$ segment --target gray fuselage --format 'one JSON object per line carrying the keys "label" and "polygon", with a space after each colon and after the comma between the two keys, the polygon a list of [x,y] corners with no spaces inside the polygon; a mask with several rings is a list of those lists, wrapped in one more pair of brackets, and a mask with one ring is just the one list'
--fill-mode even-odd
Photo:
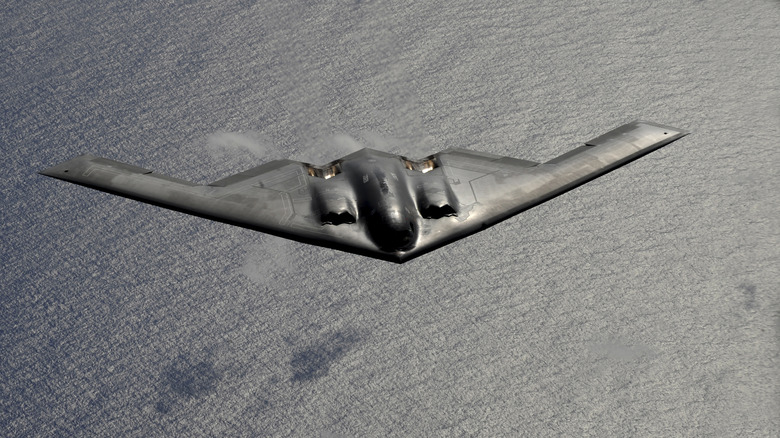
{"label": "gray fuselage", "polygon": [[486,228],[566,192],[687,135],[686,131],[665,125],[635,121],[588,141],[582,146],[544,163],[540,163],[461,149],[451,149],[417,160],[365,148],[322,166],[290,160],[276,160],[204,185],[162,175],[134,165],[86,154],[43,170],[42,174],[162,207],[299,241],[401,263]]}
{"label": "gray fuselage", "polygon": [[401,160],[397,157],[370,156],[365,158],[342,163],[342,170],[348,178],[350,185],[354,191],[357,202],[358,213],[366,225],[370,237],[379,248],[385,251],[392,252],[409,250],[415,246],[419,235],[420,219],[406,176],[406,170]]}

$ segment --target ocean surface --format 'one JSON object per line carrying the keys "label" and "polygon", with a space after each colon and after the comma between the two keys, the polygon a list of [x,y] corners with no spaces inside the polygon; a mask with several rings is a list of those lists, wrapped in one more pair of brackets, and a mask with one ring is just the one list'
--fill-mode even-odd
{"label": "ocean surface", "polygon": [[[374,1],[5,1],[0,10],[0,151],[4,174],[0,192],[0,428],[3,436],[257,436],[361,437],[372,436],[779,436],[780,425],[780,4],[776,1],[492,1],[404,2]],[[419,158],[453,146],[543,162],[635,118],[689,129],[692,134],[646,157],[494,227],[402,265],[297,243],[165,210],[41,176],[36,171],[87,152],[203,184],[275,159],[290,158],[323,164],[365,146]]]}

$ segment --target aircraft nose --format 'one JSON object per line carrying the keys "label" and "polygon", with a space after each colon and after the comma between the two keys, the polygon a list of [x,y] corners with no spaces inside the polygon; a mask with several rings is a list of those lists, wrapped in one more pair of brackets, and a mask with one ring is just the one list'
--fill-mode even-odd
{"label": "aircraft nose", "polygon": [[389,230],[386,231],[387,237],[384,242],[384,246],[391,251],[404,251],[412,248],[416,242],[416,237],[413,224],[410,223],[406,226]]}
{"label": "aircraft nose", "polygon": [[411,249],[416,245],[417,237],[417,228],[413,221],[403,222],[392,222],[378,219],[369,222],[369,231],[373,240],[381,250],[389,252],[405,251]]}
{"label": "aircraft nose", "polygon": [[414,233],[413,224],[409,222],[409,225],[403,229],[395,231],[395,235],[397,240],[401,247],[405,247],[411,243],[412,243],[415,236]]}

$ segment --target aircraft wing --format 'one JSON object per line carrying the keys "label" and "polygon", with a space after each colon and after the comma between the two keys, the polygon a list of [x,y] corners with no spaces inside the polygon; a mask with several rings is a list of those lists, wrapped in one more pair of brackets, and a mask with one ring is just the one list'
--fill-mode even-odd
{"label": "aircraft wing", "polygon": [[[319,221],[309,188],[313,177],[307,174],[308,166],[300,162],[289,160],[273,161],[207,185],[196,185],[190,182],[158,174],[143,168],[91,155],[83,155],[40,172],[45,175],[139,201],[229,224],[264,232],[293,240],[376,257],[377,248],[366,235],[358,223],[324,226]],[[330,186],[346,185],[345,177],[340,174],[328,180]]]}
{"label": "aircraft wing", "polygon": [[[323,210],[316,204],[326,198],[330,202],[349,201],[350,183],[345,174],[334,171],[336,166],[324,168],[289,160],[274,161],[206,185],[200,185],[158,174],[143,168],[91,155],[83,155],[40,172],[45,175],[166,208],[303,242],[401,263],[479,231],[574,188],[684,136],[688,133],[668,126],[638,121],[620,127],[588,142],[583,146],[545,163],[539,163],[460,149],[447,150],[426,159],[433,168],[415,169],[413,163],[407,160],[406,174],[412,190],[433,183],[439,184],[425,189],[440,194],[449,191],[457,202],[456,215],[420,219],[418,241],[409,251],[384,252],[370,239],[366,222],[352,217],[323,219]],[[356,153],[339,161],[354,159],[361,153]],[[317,174],[324,169],[332,170],[327,175]],[[374,151],[377,156],[394,156]]]}
{"label": "aircraft wing", "polygon": [[401,261],[405,261],[482,230],[598,177],[676,140],[689,133],[674,127],[647,122],[636,121],[617,128],[587,142],[582,146],[544,163],[539,163],[460,149],[449,149],[433,156],[439,167],[416,177],[420,181],[439,172],[443,173],[459,203],[457,216],[423,221],[420,239],[415,247],[401,256]]}

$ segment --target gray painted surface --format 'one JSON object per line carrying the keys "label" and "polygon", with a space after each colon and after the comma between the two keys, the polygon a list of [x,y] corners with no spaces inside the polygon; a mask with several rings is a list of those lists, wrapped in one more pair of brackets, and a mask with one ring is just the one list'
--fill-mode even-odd
{"label": "gray painted surface", "polygon": [[166,176],[132,165],[86,154],[43,170],[44,175],[170,209],[307,243],[401,263],[477,232],[555,197],[622,166],[686,135],[685,131],[665,125],[637,121],[619,127],[543,164],[460,149],[451,149],[420,159],[411,159],[366,148],[326,164],[318,165],[288,160],[276,160],[206,185],[198,185]]}
{"label": "gray painted surface", "polygon": [[[11,2],[0,11],[1,157],[3,162],[0,335],[0,427],[8,435],[135,435],[408,436],[412,435],[777,436],[780,315],[778,241],[778,7],[776,2],[687,1],[636,3],[447,2],[447,7],[421,2],[146,2]],[[415,157],[453,147],[545,162],[622,122],[640,118],[683,127],[695,134],[495,227],[400,266],[288,241],[53,182],[35,172],[86,151],[203,185],[275,158],[321,163],[364,147]]]}

